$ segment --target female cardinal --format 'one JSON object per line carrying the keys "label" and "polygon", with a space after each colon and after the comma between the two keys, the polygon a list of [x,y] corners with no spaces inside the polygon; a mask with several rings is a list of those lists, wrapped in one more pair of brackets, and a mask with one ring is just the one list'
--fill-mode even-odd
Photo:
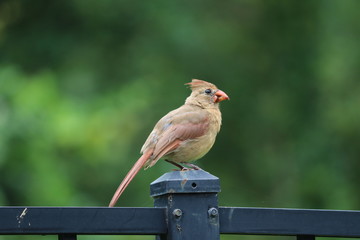
{"label": "female cardinal", "polygon": [[[215,85],[205,81],[194,79],[188,84],[192,91],[191,95],[187,98],[184,105],[170,112],[158,121],[141,149],[141,156],[128,173],[116,191],[108,207],[113,207],[116,203],[118,199],[130,182],[144,165],[146,169],[152,166],[161,158],[183,169],[180,163],[188,163],[197,160],[206,154],[214,144],[216,136],[220,129],[221,123],[221,113],[219,109],[219,102],[230,98],[222,91],[218,89]],[[191,164],[187,165],[196,166]]]}

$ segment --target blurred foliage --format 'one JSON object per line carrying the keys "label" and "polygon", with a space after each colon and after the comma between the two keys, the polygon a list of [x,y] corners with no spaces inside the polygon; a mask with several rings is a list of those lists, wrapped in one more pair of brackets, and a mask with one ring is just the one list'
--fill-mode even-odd
{"label": "blurred foliage", "polygon": [[[213,150],[197,164],[221,179],[220,205],[234,206],[353,209],[360,209],[360,146],[360,80],[360,16],[358,12],[360,1],[353,0],[281,1],[270,0],[192,1],[132,1],[122,0],[88,1],[1,0],[0,8],[0,204],[7,206],[21,205],[44,206],[106,206],[118,184],[139,156],[139,150],[157,120],[169,111],[181,105],[190,92],[182,85],[195,77],[215,83],[231,97],[231,101],[222,103],[223,126]],[[149,183],[173,167],[160,161],[155,167],[145,172],[140,172],[119,201],[119,206],[152,206],[149,190]],[[91,239],[154,239],[146,236],[124,237],[92,236]],[[223,236],[222,239],[259,239],[256,237]],[[29,236],[16,239],[35,239]],[[90,239],[85,235],[78,239]],[[15,239],[15,236],[0,239]]]}

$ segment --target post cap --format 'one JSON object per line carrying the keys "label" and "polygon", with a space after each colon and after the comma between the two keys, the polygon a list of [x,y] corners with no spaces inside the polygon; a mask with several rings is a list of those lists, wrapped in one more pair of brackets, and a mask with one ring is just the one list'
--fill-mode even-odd
{"label": "post cap", "polygon": [[186,171],[174,171],[166,173],[156,180],[150,184],[150,196],[154,197],[170,193],[215,193],[220,192],[220,181],[218,177],[214,176],[207,172],[203,170],[188,170]]}

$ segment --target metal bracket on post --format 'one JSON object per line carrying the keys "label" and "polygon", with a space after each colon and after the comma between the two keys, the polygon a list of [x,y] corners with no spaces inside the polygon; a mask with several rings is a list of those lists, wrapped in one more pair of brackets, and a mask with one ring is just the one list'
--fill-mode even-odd
{"label": "metal bracket on post", "polygon": [[186,171],[175,171],[167,173],[151,183],[151,195],[154,199],[154,207],[165,207],[167,210],[167,217],[168,231],[166,235],[158,236],[157,239],[164,240],[191,240],[195,239],[200,240],[220,240],[219,222],[218,199],[217,195],[220,190],[219,178],[216,177],[202,170],[190,170]]}

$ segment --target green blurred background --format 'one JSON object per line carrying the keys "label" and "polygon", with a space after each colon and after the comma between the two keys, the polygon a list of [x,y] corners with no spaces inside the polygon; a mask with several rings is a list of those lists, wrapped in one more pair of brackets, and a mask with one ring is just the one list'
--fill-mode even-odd
{"label": "green blurred background", "polygon": [[[139,156],[139,150],[156,122],[169,111],[181,105],[190,92],[183,84],[197,78],[213,82],[230,96],[231,101],[222,102],[223,126],[213,149],[197,164],[221,179],[222,192],[219,196],[220,206],[279,207],[333,209],[360,209],[360,122],[360,43],[360,1],[354,0],[273,0],[189,1],[69,0],[57,1],[35,0],[1,0],[0,5],[0,206],[106,206],[119,183]],[[153,168],[140,172],[119,201],[118,206],[151,207],[153,202],[149,194],[149,183],[174,167],[161,161]],[[80,236],[79,239],[153,239],[152,236],[117,237],[109,236]],[[13,236],[0,239],[56,239],[56,236],[38,237],[25,237]],[[265,237],[222,236],[222,239],[270,239]]]}

